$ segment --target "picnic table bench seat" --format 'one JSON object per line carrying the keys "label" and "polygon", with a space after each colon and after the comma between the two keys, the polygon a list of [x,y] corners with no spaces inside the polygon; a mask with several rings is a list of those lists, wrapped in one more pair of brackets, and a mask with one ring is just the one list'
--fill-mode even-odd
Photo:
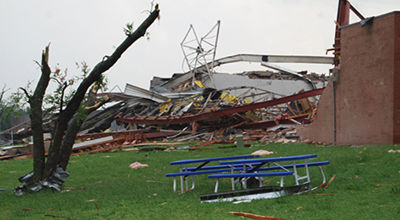
{"label": "picnic table bench seat", "polygon": [[247,163],[245,164],[252,163],[261,163],[263,164],[271,162],[289,161],[304,160],[314,158],[315,158],[318,156],[314,154],[309,154],[307,155],[301,155],[291,156],[279,157],[267,158],[253,159],[249,160],[249,159],[246,160],[242,159],[244,160],[225,161],[220,162],[221,165],[234,164],[242,164]]}
{"label": "picnic table bench seat", "polygon": [[[246,164],[234,164],[234,167],[227,165],[221,165],[207,166],[203,167],[199,170],[195,171],[195,167],[191,167],[185,168],[186,172],[182,172],[170,173],[166,174],[166,177],[186,176],[216,173],[219,173],[237,171],[244,171],[243,166]],[[275,170],[282,169],[288,169],[293,168],[293,164],[289,164],[285,165],[278,166],[262,167],[257,170],[259,171]],[[313,162],[307,163],[307,166],[311,167],[312,166],[317,166],[328,165],[330,161],[320,161],[318,162]],[[306,163],[296,163],[296,168],[304,167]],[[246,170],[250,170],[252,168],[248,166],[247,165]],[[252,166],[260,164],[261,163],[253,163]],[[209,178],[215,178],[217,177],[211,175]],[[222,176],[221,178],[226,178],[226,176]],[[219,168],[225,168],[223,169],[217,169]]]}
{"label": "picnic table bench seat", "polygon": [[208,162],[206,163],[213,161],[230,160],[246,159],[258,157],[260,156],[256,155],[240,155],[238,156],[220,157],[214,158],[210,158],[192,159],[187,159],[176,161],[171,162],[170,164],[173,165],[186,164],[197,163],[201,163]]}
{"label": "picnic table bench seat", "polygon": [[[185,181],[186,188],[187,192],[189,190],[188,185],[188,181],[187,177],[190,176],[192,177],[192,185],[191,190],[195,188],[195,183],[194,176],[196,175],[212,173],[219,172],[227,172],[224,170],[215,170],[220,168],[215,168],[214,167],[214,171],[207,170],[206,166],[208,163],[216,161],[217,162],[228,160],[246,159],[260,157],[257,155],[241,155],[237,156],[220,157],[212,158],[190,159],[181,160],[170,162],[171,165],[179,165],[180,167],[179,172],[175,173],[170,173],[166,174],[166,177],[174,177],[173,188],[176,193],[177,184],[176,177],[180,177],[181,192],[184,192],[184,188],[183,186]],[[185,166],[189,164],[195,164],[200,162],[200,165],[193,167],[191,167],[190,172]],[[226,167],[231,167],[229,166],[223,166]]]}
{"label": "picnic table bench seat", "polygon": [[[240,163],[228,165],[219,165],[205,166],[200,168],[200,170],[210,170],[210,173],[212,173],[211,169],[212,170],[217,170],[214,172],[228,172],[224,170],[230,169],[227,171],[231,171],[232,167],[235,167],[233,171],[238,171],[243,170],[243,165],[248,165],[255,166],[260,164],[260,162],[255,162],[257,163],[250,163],[248,164]],[[259,169],[263,171],[268,170],[282,169],[282,167],[287,169],[293,167],[292,163],[287,165],[277,166],[263,167]],[[312,162],[306,164],[309,166],[315,166],[328,165],[330,161],[321,161],[319,162]],[[197,167],[188,167],[184,169],[188,172],[195,171]],[[297,168],[304,167],[306,163],[297,163],[296,166]],[[192,175],[196,175],[194,172]]]}
{"label": "picnic table bench seat", "polygon": [[[287,165],[272,166],[266,167],[262,167],[257,170],[259,171],[275,170],[280,169],[289,169],[293,168],[294,165],[292,164],[285,164]],[[328,161],[320,161],[318,162],[311,162],[307,163],[307,165],[308,167],[317,166],[329,165],[331,163]],[[305,167],[306,165],[306,163],[296,163],[295,166],[297,168]]]}
{"label": "picnic table bench seat", "polygon": [[248,177],[252,177],[271,176],[280,176],[293,175],[293,172],[291,171],[287,171],[283,172],[266,172],[248,173],[235,173],[217,174],[210,175],[207,177],[212,178],[229,178]]}
{"label": "picnic table bench seat", "polygon": [[225,172],[229,172],[233,169],[227,168],[225,169],[218,169],[204,170],[192,171],[184,172],[170,173],[166,174],[166,177],[170,177],[185,176],[198,175],[205,174],[216,173]]}
{"label": "picnic table bench seat", "polygon": [[[225,165],[218,164],[220,165],[216,165],[204,166],[199,169],[202,170],[207,170],[220,169],[236,167],[241,167],[244,165],[242,164]],[[197,167],[186,167],[188,168],[184,168],[188,171],[192,171],[196,170]],[[256,165],[261,164],[259,163],[252,163],[251,165],[255,166]]]}

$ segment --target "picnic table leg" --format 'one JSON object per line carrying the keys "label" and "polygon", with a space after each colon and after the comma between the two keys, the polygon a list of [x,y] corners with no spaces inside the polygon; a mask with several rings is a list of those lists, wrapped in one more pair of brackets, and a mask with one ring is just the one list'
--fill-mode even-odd
{"label": "picnic table leg", "polygon": [[219,182],[219,178],[217,178],[217,179],[214,192],[217,193],[218,191]]}
{"label": "picnic table leg", "polygon": [[310,179],[309,168],[307,162],[307,160],[305,160],[305,167],[306,171],[307,181],[308,182],[312,181]]}
{"label": "picnic table leg", "polygon": [[195,178],[193,174],[192,177],[192,185],[191,189],[192,191],[195,187]]}
{"label": "picnic table leg", "polygon": [[258,177],[257,179],[259,182],[259,187],[262,187],[263,186],[263,182],[264,178],[262,177]]}
{"label": "picnic table leg", "polygon": [[305,166],[304,164],[304,166],[306,170],[305,173],[306,171],[306,176],[299,176],[297,170],[296,166],[296,162],[294,160],[293,163],[294,173],[295,177],[296,185],[299,185],[299,181],[305,179],[307,179],[308,184],[311,180],[310,179],[309,170],[306,158],[304,161]]}
{"label": "picnic table leg", "polygon": [[300,185],[299,184],[298,177],[299,179],[296,166],[296,162],[294,160],[293,163],[293,168],[294,172],[295,180],[296,185]]}
{"label": "picnic table leg", "polygon": [[247,179],[249,178],[242,178],[241,182],[242,182],[243,189],[247,189]]}
{"label": "picnic table leg", "polygon": [[[232,191],[233,190],[235,190],[235,182],[234,178],[231,178]],[[231,166],[231,172],[233,175],[234,171],[234,166]]]}
{"label": "picnic table leg", "polygon": [[326,179],[325,175],[323,171],[323,168],[320,166],[319,166],[323,180],[322,184],[326,183]]}
{"label": "picnic table leg", "polygon": [[[188,176],[184,176],[185,188],[186,191],[188,191]],[[184,172],[187,172],[187,168],[185,167],[183,168]],[[183,191],[182,192],[183,194]]]}
{"label": "picnic table leg", "polygon": [[176,192],[177,183],[176,178],[174,178],[173,183],[173,191]]}
{"label": "picnic table leg", "polygon": [[186,176],[184,177],[185,183],[185,188],[187,192],[188,190],[188,177]]}
{"label": "picnic table leg", "polygon": [[[183,187],[184,183],[184,177],[182,176],[180,176],[181,191],[181,193],[184,193],[184,185]],[[182,166],[180,166],[180,172],[183,172]]]}

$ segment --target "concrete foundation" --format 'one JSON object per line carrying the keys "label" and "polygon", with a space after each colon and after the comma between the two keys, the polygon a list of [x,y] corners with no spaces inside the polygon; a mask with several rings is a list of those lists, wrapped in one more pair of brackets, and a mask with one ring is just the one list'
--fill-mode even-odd
{"label": "concrete foundation", "polygon": [[[351,145],[400,144],[400,11],[391,13],[376,17],[370,22],[362,26],[358,23],[341,28],[341,60],[339,78],[336,84],[336,145]],[[309,139],[313,141],[333,144],[334,136],[333,91],[332,82],[330,82],[321,96],[318,108],[317,116],[313,122],[307,126],[297,126],[297,133],[303,139]]]}

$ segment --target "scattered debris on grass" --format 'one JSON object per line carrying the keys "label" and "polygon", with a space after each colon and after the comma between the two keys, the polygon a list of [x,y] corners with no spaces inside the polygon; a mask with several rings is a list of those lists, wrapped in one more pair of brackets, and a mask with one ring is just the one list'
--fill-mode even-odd
{"label": "scattered debris on grass", "polygon": [[232,204],[238,204],[245,203],[249,203],[253,200],[248,199],[250,200],[240,200],[232,202]]}
{"label": "scattered debris on grass", "polygon": [[59,165],[58,165],[55,171],[46,181],[34,182],[33,179],[33,171],[23,176],[18,179],[21,183],[25,183],[24,185],[18,186],[18,187],[14,189],[14,193],[18,196],[22,195],[26,192],[37,192],[43,189],[44,188],[48,188],[53,190],[60,191],[63,184],[68,178],[70,174],[62,169]]}
{"label": "scattered debris on grass", "polygon": [[99,209],[98,206],[97,202],[93,199],[85,201],[88,202],[92,202],[95,206],[97,210]]}
{"label": "scattered debris on grass", "polygon": [[400,186],[400,183],[396,183],[392,184],[374,184],[375,187],[390,186]]}
{"label": "scattered debris on grass", "polygon": [[333,175],[328,182],[326,182],[318,186],[317,189],[324,187],[325,189],[329,186],[328,185],[332,183],[336,176],[337,175]]}
{"label": "scattered debris on grass", "polygon": [[266,155],[270,155],[275,153],[270,151],[264,150],[259,150],[257,151],[256,151],[250,154],[253,155],[261,155],[259,156]]}
{"label": "scattered debris on grass", "polygon": [[60,218],[68,218],[64,216],[59,216],[47,214],[43,215],[47,217]]}
{"label": "scattered debris on grass", "polygon": [[284,220],[284,218],[275,217],[271,216],[263,216],[250,213],[240,212],[230,212],[230,214],[237,215],[253,219],[262,220]]}
{"label": "scattered debris on grass", "polygon": [[148,167],[150,165],[146,164],[142,164],[139,162],[135,162],[131,164],[130,163],[129,168],[135,169]]}

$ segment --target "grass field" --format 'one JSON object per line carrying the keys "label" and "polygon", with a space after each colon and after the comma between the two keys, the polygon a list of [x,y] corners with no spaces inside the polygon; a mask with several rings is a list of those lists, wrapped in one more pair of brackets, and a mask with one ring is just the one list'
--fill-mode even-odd
{"label": "grass field", "polygon": [[[228,212],[245,212],[288,219],[400,219],[400,153],[387,153],[389,149],[400,149],[400,145],[388,146],[332,147],[302,144],[267,144],[252,143],[251,148],[239,148],[170,152],[156,151],[139,153],[135,151],[93,154],[72,157],[68,171],[72,174],[65,184],[63,192],[44,191],[36,194],[26,194],[17,198],[12,191],[19,184],[17,179],[32,169],[32,159],[0,161],[0,188],[6,191],[0,191],[0,219],[191,219],[243,219]],[[181,194],[174,193],[172,189],[172,179],[165,177],[166,173],[177,172],[177,168],[168,164],[175,160],[249,154],[260,149],[274,151],[274,156],[283,156],[305,154],[318,154],[318,157],[310,161],[328,160],[332,163],[324,168],[325,172],[329,178],[336,174],[334,181],[325,189],[321,189],[307,194],[291,196],[275,199],[254,200],[249,203],[200,203],[200,194],[212,193],[215,182],[205,175],[197,177],[196,190]],[[131,169],[127,166],[136,161],[148,164],[149,168]],[[315,186],[320,184],[319,171],[314,167],[311,174]],[[223,191],[229,190],[229,179],[219,188]],[[274,179],[268,184],[276,184]]]}

